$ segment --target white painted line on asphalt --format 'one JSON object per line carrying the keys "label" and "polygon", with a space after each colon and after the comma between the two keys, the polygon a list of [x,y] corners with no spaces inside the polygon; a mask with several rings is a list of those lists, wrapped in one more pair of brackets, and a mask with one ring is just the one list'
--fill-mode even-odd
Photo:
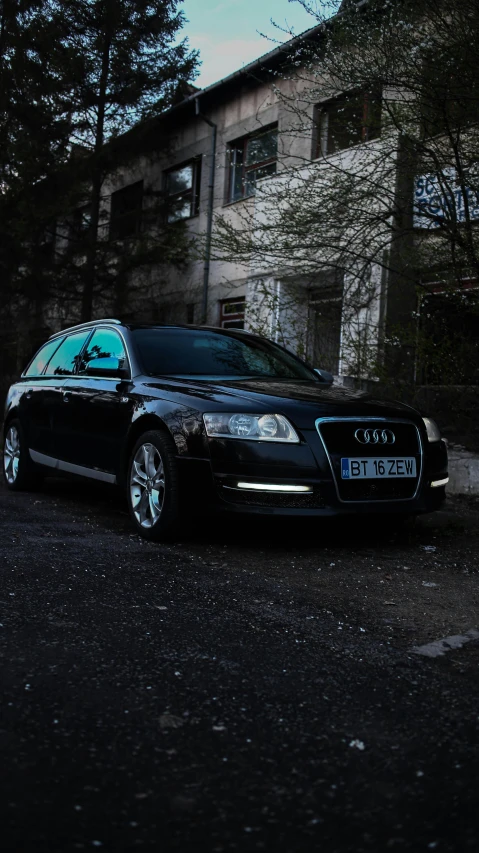
{"label": "white painted line on asphalt", "polygon": [[446,652],[462,648],[464,645],[472,640],[479,639],[479,630],[472,628],[463,635],[453,635],[421,646],[417,646],[412,649],[414,653],[429,657],[444,656]]}

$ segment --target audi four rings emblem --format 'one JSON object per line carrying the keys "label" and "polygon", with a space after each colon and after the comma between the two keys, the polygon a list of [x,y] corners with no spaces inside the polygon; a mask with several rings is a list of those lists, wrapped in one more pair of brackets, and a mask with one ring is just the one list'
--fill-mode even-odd
{"label": "audi four rings emblem", "polygon": [[362,444],[382,444],[384,445],[389,444],[391,445],[395,443],[396,439],[395,435],[391,430],[385,429],[358,429],[355,433],[355,437],[358,442]]}

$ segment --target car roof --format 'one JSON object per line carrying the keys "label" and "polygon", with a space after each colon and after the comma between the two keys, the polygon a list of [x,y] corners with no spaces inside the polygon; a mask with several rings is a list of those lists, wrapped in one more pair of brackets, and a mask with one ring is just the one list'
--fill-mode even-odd
{"label": "car roof", "polygon": [[252,334],[246,330],[238,329],[225,329],[220,327],[194,324],[183,324],[177,323],[173,324],[159,323],[148,324],[144,323],[128,322],[123,322],[117,319],[108,318],[105,318],[91,321],[68,327],[51,335],[49,339],[50,340],[66,334],[105,325],[111,325],[126,328],[133,331],[139,329],[188,329],[228,333],[232,332],[236,333],[241,332],[245,334]]}

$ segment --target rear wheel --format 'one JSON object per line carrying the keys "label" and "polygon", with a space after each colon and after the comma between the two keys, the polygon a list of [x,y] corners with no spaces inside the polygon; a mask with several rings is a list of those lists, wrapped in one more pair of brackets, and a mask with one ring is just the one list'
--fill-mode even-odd
{"label": "rear wheel", "polygon": [[128,469],[127,496],[131,518],[138,533],[145,538],[154,541],[170,539],[178,532],[180,519],[178,475],[174,444],[168,436],[159,431],[150,431],[140,437],[133,448]]}
{"label": "rear wheel", "polygon": [[41,485],[43,474],[36,468],[29,455],[26,439],[20,420],[14,419],[6,426],[3,450],[3,465],[4,477],[7,488],[14,491],[34,489]]}

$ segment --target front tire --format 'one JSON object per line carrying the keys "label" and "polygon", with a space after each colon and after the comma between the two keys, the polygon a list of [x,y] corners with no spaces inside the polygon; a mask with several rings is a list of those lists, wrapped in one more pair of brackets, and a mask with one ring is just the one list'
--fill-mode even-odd
{"label": "front tire", "polygon": [[127,487],[127,497],[131,518],[137,532],[143,537],[151,541],[160,541],[170,539],[178,532],[180,520],[178,475],[174,444],[169,437],[160,431],[150,431],[143,434],[136,443],[131,454],[128,468]]}
{"label": "front tire", "polygon": [[5,433],[3,449],[3,466],[4,480],[8,489],[13,491],[34,490],[41,485],[43,477],[31,460],[23,427],[18,419],[11,420],[5,429]]}

